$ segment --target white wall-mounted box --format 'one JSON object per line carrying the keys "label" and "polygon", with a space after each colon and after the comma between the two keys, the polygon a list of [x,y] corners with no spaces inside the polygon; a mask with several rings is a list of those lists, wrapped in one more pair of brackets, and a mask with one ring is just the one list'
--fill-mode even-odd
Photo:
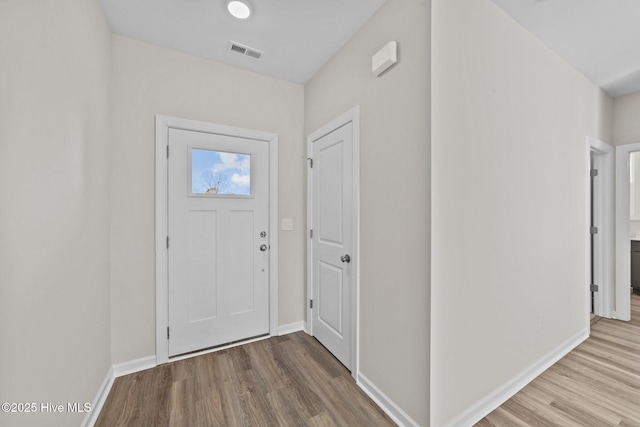
{"label": "white wall-mounted box", "polygon": [[387,44],[375,54],[372,57],[372,71],[376,76],[380,76],[386,70],[397,62],[397,41],[392,41]]}

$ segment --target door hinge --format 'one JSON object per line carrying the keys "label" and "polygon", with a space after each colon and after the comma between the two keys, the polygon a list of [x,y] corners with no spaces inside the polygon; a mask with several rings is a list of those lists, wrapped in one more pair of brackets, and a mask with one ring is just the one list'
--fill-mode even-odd
{"label": "door hinge", "polygon": [[594,284],[590,284],[590,291],[593,292],[598,292],[598,285]]}
{"label": "door hinge", "polygon": [[591,169],[590,171],[590,175],[591,177],[595,177],[598,176],[598,170],[596,169]]}
{"label": "door hinge", "polygon": [[169,246],[169,236],[167,236],[166,239],[166,247],[168,250]]}
{"label": "door hinge", "polygon": [[168,325],[167,327],[167,339],[171,338],[170,337],[170,329]]}
{"label": "door hinge", "polygon": [[313,236],[313,229],[310,229],[310,233],[309,236],[312,240]]}
{"label": "door hinge", "polygon": [[313,164],[314,164],[313,158],[306,158],[309,160],[309,164],[310,168],[313,168]]}
{"label": "door hinge", "polygon": [[313,301],[311,298],[310,302],[310,306],[309,306],[311,310],[313,307]]}
{"label": "door hinge", "polygon": [[596,227],[590,227],[590,234],[594,235],[598,233],[598,228]]}
{"label": "door hinge", "polygon": [[167,144],[166,149],[166,155],[168,159],[169,157],[169,147]]}

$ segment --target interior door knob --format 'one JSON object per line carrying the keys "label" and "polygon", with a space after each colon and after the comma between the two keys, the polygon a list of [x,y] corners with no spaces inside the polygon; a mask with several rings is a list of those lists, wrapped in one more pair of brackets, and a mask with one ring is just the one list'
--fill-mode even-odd
{"label": "interior door knob", "polygon": [[347,254],[343,256],[342,255],[340,259],[342,263],[343,262],[350,263],[351,259],[349,254]]}
{"label": "interior door knob", "polygon": [[268,248],[266,244],[262,244],[259,248],[261,251],[266,251]]}

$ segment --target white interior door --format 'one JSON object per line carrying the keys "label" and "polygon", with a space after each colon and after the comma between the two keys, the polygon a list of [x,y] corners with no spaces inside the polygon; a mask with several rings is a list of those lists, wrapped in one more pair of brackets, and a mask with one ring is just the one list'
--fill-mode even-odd
{"label": "white interior door", "polygon": [[349,369],[352,369],[352,342],[355,338],[352,329],[352,292],[354,271],[353,236],[353,151],[352,147],[353,123],[350,122],[312,142],[312,220],[313,235],[312,240],[312,278],[313,286],[312,329],[313,335]]}
{"label": "white interior door", "polygon": [[591,280],[587,284],[590,289],[595,289],[591,293],[593,303],[591,308],[593,313],[602,317],[614,318],[615,308],[614,290],[615,286],[615,260],[613,254],[615,246],[615,235],[614,218],[615,208],[614,197],[615,193],[614,182],[614,152],[613,147],[595,138],[587,137],[591,171],[589,181],[591,188],[590,207],[591,227],[597,227],[597,233],[590,234],[591,246]]}
{"label": "white interior door", "polygon": [[269,152],[266,142],[210,133],[170,128],[168,138],[169,153],[168,166],[168,275],[169,357],[269,333],[269,239],[268,232],[269,184]]}

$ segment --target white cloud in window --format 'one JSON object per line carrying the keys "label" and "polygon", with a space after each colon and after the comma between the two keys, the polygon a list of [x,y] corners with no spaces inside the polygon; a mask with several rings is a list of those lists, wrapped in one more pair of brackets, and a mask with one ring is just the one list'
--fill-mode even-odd
{"label": "white cloud in window", "polygon": [[223,152],[219,152],[221,163],[217,163],[213,166],[212,171],[214,173],[218,173],[229,170],[233,169],[237,169],[242,173],[246,173],[250,171],[250,155]]}
{"label": "white cloud in window", "polygon": [[235,184],[245,186],[250,184],[250,176],[249,174],[241,175],[234,173],[231,178],[231,181]]}

